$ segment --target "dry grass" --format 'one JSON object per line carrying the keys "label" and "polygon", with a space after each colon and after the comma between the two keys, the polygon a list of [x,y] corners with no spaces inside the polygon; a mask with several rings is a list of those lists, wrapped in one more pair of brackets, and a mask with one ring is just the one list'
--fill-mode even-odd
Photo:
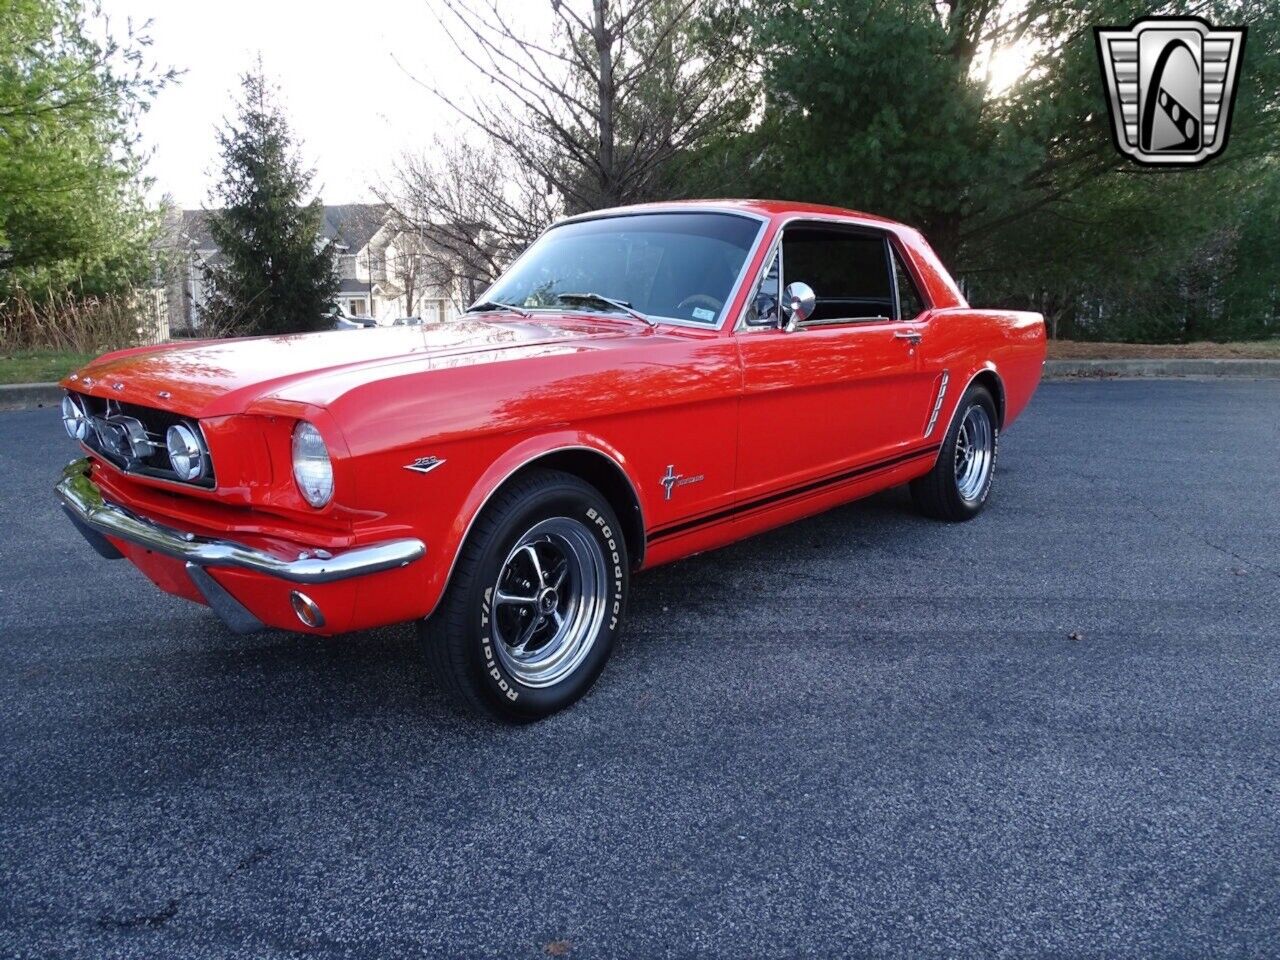
{"label": "dry grass", "polygon": [[1062,340],[1050,341],[1048,347],[1048,359],[1055,360],[1159,359],[1280,359],[1280,338],[1263,341],[1224,343],[1202,342],[1179,344],[1139,344],[1067,341]]}
{"label": "dry grass", "polygon": [[154,299],[144,294],[125,294],[107,297],[75,297],[68,294],[53,294],[39,301],[20,291],[0,304],[0,354],[12,356],[20,352],[43,351],[58,353],[87,355],[155,341],[157,330]]}

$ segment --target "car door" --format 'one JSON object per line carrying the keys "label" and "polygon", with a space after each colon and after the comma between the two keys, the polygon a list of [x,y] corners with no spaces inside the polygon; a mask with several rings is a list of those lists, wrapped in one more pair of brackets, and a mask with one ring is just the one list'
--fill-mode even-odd
{"label": "car door", "polygon": [[[914,318],[903,319],[898,301],[892,246],[887,234],[838,223],[801,222],[786,226],[759,283],[759,291],[737,336],[744,383],[738,462],[739,501],[804,489],[855,470],[888,462],[919,445],[929,401],[928,375],[922,372],[918,347],[922,331]],[[796,281],[808,284],[817,293],[814,314],[790,330],[774,321],[781,290]]]}

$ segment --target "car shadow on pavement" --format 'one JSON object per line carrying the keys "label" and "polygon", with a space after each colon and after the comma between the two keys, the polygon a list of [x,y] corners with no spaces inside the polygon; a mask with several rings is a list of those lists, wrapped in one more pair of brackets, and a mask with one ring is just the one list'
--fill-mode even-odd
{"label": "car shadow on pavement", "polygon": [[[177,602],[148,629],[153,637],[174,637],[178,643],[150,648],[131,669],[153,675],[146,683],[180,693],[190,722],[217,722],[218,715],[301,720],[320,712],[332,722],[345,715],[356,720],[374,710],[383,717],[401,717],[453,727],[482,723],[456,710],[437,687],[420,655],[418,634],[413,623],[329,637],[273,630],[245,636],[233,634],[205,609]],[[839,551],[843,563],[858,546],[888,532],[884,528],[928,523],[915,514],[905,490],[892,490],[723,548],[647,571],[633,579],[628,626],[621,640],[630,660],[644,648],[701,642],[689,625],[704,611],[743,608],[742,585],[784,575],[790,558],[801,555],[810,562],[816,550]],[[602,684],[617,680],[618,670],[606,671]],[[747,604],[768,604],[755,595],[745,598]]]}

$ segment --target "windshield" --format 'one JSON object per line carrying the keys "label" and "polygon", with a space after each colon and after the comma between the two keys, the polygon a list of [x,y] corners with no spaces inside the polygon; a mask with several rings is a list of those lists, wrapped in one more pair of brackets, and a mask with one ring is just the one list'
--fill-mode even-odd
{"label": "windshield", "polygon": [[565,224],[546,232],[486,294],[483,299],[530,309],[553,308],[615,313],[619,310],[602,301],[564,295],[594,294],[622,302],[653,319],[672,319],[710,325],[717,325],[761,225],[757,220],[732,214],[693,212],[618,216]]}

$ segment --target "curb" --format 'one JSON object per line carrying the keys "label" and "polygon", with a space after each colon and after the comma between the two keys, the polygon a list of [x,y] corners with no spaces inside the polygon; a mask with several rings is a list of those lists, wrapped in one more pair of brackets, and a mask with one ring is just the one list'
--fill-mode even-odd
{"label": "curb", "polygon": [[1280,360],[1256,359],[1118,359],[1114,360],[1046,360],[1042,375],[1047,379],[1076,378],[1117,378],[1140,377],[1170,378],[1185,377],[1280,379]]}
{"label": "curb", "polygon": [[57,406],[61,401],[63,390],[57,383],[36,383],[26,384],[0,385],[0,411],[32,409],[48,406]]}

